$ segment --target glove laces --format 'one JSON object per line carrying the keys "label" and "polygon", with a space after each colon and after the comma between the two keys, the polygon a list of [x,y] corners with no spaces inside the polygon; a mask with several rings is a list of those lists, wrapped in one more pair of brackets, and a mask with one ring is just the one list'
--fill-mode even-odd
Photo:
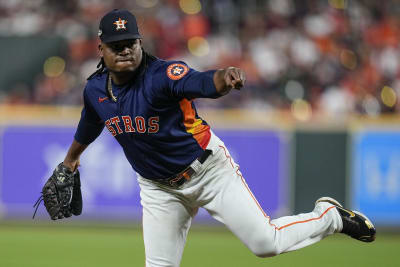
{"label": "glove laces", "polygon": [[41,203],[42,202],[44,201],[43,194],[43,192],[33,206],[35,209],[32,219],[34,219],[38,209]]}

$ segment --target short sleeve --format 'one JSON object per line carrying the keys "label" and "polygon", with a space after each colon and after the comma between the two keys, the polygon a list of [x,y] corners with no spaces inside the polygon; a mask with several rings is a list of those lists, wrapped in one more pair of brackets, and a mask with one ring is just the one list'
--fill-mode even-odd
{"label": "short sleeve", "polygon": [[104,128],[104,124],[90,103],[86,93],[86,87],[83,94],[84,100],[84,106],[81,113],[81,117],[74,137],[77,142],[83,144],[89,144],[93,142],[100,134]]}
{"label": "short sleeve", "polygon": [[221,96],[217,91],[213,80],[214,70],[202,72],[197,71],[189,67],[186,63],[179,61],[170,61],[162,64],[155,72],[153,76],[153,84],[162,89],[168,96],[180,99],[183,98],[191,99],[198,98],[217,98]]}

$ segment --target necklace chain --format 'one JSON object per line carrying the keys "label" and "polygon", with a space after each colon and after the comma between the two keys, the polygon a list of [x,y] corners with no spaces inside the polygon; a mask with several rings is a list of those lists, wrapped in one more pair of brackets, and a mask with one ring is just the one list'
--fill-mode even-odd
{"label": "necklace chain", "polygon": [[117,98],[114,95],[112,89],[111,75],[109,75],[108,78],[107,89],[111,97],[114,102],[117,102]]}

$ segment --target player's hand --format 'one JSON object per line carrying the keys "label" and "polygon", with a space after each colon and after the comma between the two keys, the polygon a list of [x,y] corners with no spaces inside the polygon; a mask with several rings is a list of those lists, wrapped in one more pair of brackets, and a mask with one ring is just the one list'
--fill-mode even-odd
{"label": "player's hand", "polygon": [[214,75],[214,83],[218,93],[221,95],[226,95],[231,89],[235,89],[240,90],[244,85],[246,78],[245,80],[245,75],[244,71],[239,68],[233,67],[227,67],[229,68],[217,70]]}
{"label": "player's hand", "polygon": [[235,89],[239,90],[244,86],[245,80],[245,75],[244,71],[239,68],[233,67],[229,67],[225,69],[224,79],[226,87],[230,88],[231,89]]}

